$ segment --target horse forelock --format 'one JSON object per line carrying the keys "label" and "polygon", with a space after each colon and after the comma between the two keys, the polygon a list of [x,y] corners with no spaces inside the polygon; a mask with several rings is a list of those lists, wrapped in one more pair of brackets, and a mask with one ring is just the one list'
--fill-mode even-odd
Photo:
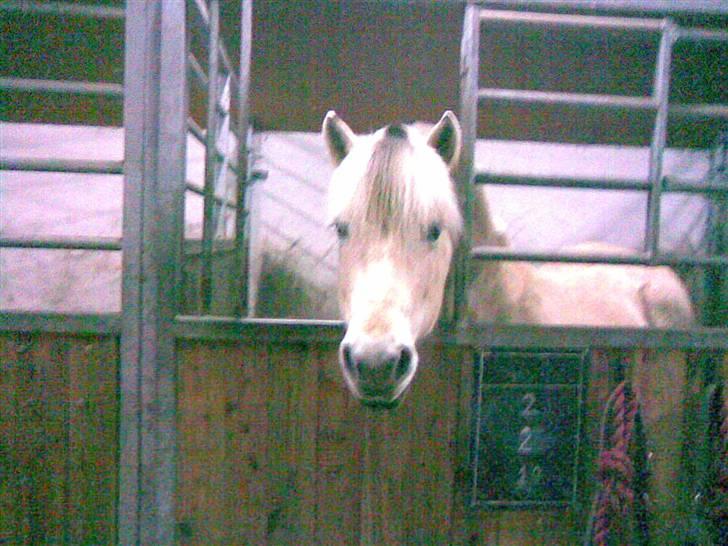
{"label": "horse forelock", "polygon": [[398,125],[387,127],[380,139],[374,143],[359,191],[355,198],[362,207],[359,211],[368,227],[378,229],[385,235],[395,232],[405,232],[414,227],[423,227],[432,222],[443,222],[454,232],[459,231],[460,217],[448,172],[435,153],[423,143],[412,140],[406,128]]}

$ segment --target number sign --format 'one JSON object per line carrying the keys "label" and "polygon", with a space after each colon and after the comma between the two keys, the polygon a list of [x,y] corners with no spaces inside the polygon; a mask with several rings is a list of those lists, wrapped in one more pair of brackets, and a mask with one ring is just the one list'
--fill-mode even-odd
{"label": "number sign", "polygon": [[575,501],[578,470],[585,353],[509,352],[499,351],[476,355],[474,414],[471,442],[472,450],[472,505],[486,507],[544,507],[567,506]]}

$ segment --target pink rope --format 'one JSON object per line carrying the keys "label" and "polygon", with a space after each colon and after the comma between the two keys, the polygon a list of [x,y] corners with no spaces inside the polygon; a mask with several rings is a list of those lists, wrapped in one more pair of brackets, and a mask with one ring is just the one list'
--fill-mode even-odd
{"label": "pink rope", "polygon": [[602,446],[598,461],[598,473],[601,489],[597,502],[594,524],[594,545],[599,546],[606,546],[610,534],[612,519],[616,516],[626,516],[632,506],[634,499],[632,484],[634,476],[634,467],[629,454],[629,448],[633,433],[638,406],[635,396],[628,396],[626,390],[626,382],[622,381],[615,389],[610,398],[613,405],[613,417],[614,429],[610,439],[611,447],[606,449]]}

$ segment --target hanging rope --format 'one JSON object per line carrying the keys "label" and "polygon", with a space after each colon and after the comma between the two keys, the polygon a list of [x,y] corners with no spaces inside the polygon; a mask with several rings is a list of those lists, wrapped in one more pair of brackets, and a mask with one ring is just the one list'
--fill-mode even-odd
{"label": "hanging rope", "polygon": [[706,514],[712,525],[714,532],[714,539],[717,544],[728,544],[728,401],[722,395],[722,389],[718,388],[714,393],[712,403],[718,423],[717,431],[714,428],[715,438],[714,446],[717,452],[713,461],[712,476],[712,487],[707,491],[708,505]]}
{"label": "hanging rope", "polygon": [[[633,486],[635,479],[635,467],[630,455],[630,446],[632,441],[638,414],[638,403],[626,382],[622,380],[613,391],[606,403],[600,429],[600,438],[598,464],[599,489],[594,500],[587,542],[597,546],[607,546],[610,535],[615,527],[615,523],[625,521],[633,506],[635,498]],[[610,413],[612,417],[612,433],[610,439],[610,448],[605,446],[607,422]]]}

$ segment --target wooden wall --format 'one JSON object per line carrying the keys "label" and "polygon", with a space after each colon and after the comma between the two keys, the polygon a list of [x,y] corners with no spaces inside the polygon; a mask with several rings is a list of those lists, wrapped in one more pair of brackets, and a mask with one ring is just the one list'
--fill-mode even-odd
{"label": "wooden wall", "polygon": [[587,406],[587,445],[581,508],[571,511],[474,511],[467,508],[464,495],[467,471],[472,352],[454,347],[427,346],[420,371],[404,404],[394,412],[373,412],[354,403],[341,384],[336,362],[336,346],[269,344],[247,347],[234,344],[185,341],[179,345],[179,521],[182,544],[496,544],[503,545],[570,544],[579,543],[594,485],[593,453],[603,406],[618,378],[614,371],[620,364],[641,394],[653,475],[650,486],[651,529],[655,544],[676,544],[690,508],[685,449],[692,433],[687,413],[700,382],[693,362],[681,351],[593,351]]}
{"label": "wooden wall", "polygon": [[[695,471],[694,453],[700,448],[698,415],[704,378],[698,356],[680,351],[594,351],[588,386],[584,480],[581,506],[571,511],[474,511],[465,506],[473,351],[433,342],[422,349],[423,364],[403,405],[394,412],[377,412],[360,407],[342,386],[334,343],[297,343],[282,340],[253,343],[181,339],[178,343],[178,535],[180,544],[475,544],[522,545],[579,543],[594,482],[593,452],[602,409],[621,367],[640,392],[651,458],[650,521],[654,544],[677,544],[688,522]],[[113,544],[115,539],[118,456],[118,342],[114,336],[1,333],[0,338],[0,542],[14,544]],[[718,373],[727,374],[728,358],[714,355]]]}
{"label": "wooden wall", "polygon": [[0,543],[15,545],[63,544],[68,545],[113,544],[116,536],[116,511],[118,451],[118,398],[117,381],[118,345],[116,338],[47,334],[0,334]]}

